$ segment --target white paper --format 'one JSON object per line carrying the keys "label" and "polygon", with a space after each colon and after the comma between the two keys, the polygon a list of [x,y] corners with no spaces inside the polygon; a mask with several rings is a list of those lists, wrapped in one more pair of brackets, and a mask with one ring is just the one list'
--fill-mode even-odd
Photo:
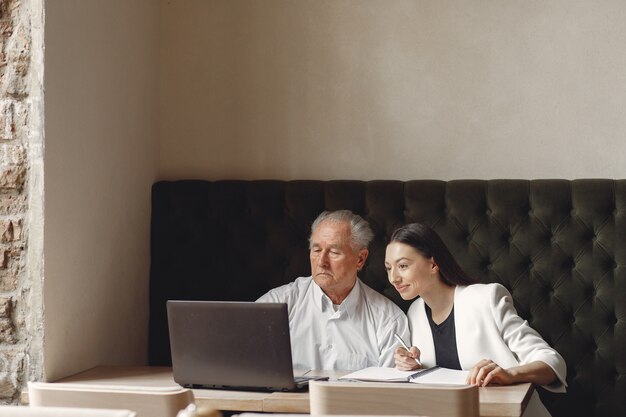
{"label": "white paper", "polygon": [[445,368],[438,368],[430,372],[425,373],[422,375],[418,374],[416,377],[411,379],[410,382],[415,383],[426,384],[449,385],[467,385],[466,380],[470,371],[456,370]]}
{"label": "white paper", "polygon": [[369,367],[340,377],[339,380],[353,380],[373,382],[408,382],[424,384],[445,385],[466,385],[466,381],[469,371],[456,370],[445,368],[433,368],[408,371],[401,371],[395,368],[381,367]]}
{"label": "white paper", "polygon": [[394,382],[403,381],[408,382],[410,377],[420,372],[419,370],[407,371],[401,371],[395,368],[381,367],[370,367],[368,368],[362,369],[340,377],[339,380],[375,381]]}

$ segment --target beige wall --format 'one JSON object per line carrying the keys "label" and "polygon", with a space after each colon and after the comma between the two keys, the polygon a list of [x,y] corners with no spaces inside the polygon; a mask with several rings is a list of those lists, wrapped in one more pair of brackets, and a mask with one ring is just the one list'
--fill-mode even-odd
{"label": "beige wall", "polygon": [[166,178],[347,178],[364,179],[467,178],[626,177],[622,164],[626,152],[622,144],[626,131],[626,4],[621,1],[498,1],[238,0],[55,0],[46,2],[45,67],[45,375],[50,380],[99,364],[143,363],[146,356],[150,187],[155,177]]}
{"label": "beige wall", "polygon": [[57,0],[45,2],[45,229],[44,252],[45,264],[44,287],[45,325],[44,355],[46,378],[53,379],[100,364],[142,364],[147,357],[147,307],[149,247],[150,190],[157,168],[158,100],[158,46],[159,2],[152,0]]}
{"label": "beige wall", "polygon": [[211,0],[163,1],[160,178],[314,178],[397,179],[626,177],[624,137],[626,133],[626,3],[620,0],[591,2],[584,0],[523,1],[357,0]]}

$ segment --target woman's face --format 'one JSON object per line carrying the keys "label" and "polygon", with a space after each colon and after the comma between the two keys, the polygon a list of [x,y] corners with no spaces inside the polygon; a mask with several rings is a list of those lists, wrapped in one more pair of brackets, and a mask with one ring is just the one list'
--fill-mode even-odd
{"label": "woman's face", "polygon": [[438,278],[439,269],[433,258],[427,258],[407,244],[396,242],[392,242],[386,247],[385,265],[390,283],[394,286],[404,300],[409,300],[423,294],[432,288]]}

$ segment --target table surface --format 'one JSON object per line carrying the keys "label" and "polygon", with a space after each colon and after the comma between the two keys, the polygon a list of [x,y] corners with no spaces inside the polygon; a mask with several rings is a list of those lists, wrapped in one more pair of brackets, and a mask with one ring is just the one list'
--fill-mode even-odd
{"label": "table surface", "polygon": [[[280,392],[264,392],[242,391],[199,389],[193,389],[196,404],[208,406],[219,410],[257,412],[304,413],[309,413],[309,392],[290,393]],[[55,383],[66,383],[125,388],[134,387],[156,388],[179,387],[173,380],[171,367],[160,367],[138,366],[129,367],[113,366],[101,366],[61,379]],[[528,383],[508,386],[491,386],[479,389],[480,416],[521,416],[534,390],[533,384]],[[315,375],[329,376],[331,381],[347,372],[337,371],[309,371]]]}

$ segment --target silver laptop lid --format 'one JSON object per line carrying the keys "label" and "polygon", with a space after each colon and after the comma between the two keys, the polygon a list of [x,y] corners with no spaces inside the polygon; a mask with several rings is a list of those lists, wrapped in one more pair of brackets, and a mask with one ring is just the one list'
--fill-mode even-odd
{"label": "silver laptop lid", "polygon": [[182,386],[196,388],[236,388],[270,390],[296,390],[292,365],[287,305],[282,303],[229,302],[207,301],[188,301],[168,300],[167,305],[168,323],[174,380]]}

